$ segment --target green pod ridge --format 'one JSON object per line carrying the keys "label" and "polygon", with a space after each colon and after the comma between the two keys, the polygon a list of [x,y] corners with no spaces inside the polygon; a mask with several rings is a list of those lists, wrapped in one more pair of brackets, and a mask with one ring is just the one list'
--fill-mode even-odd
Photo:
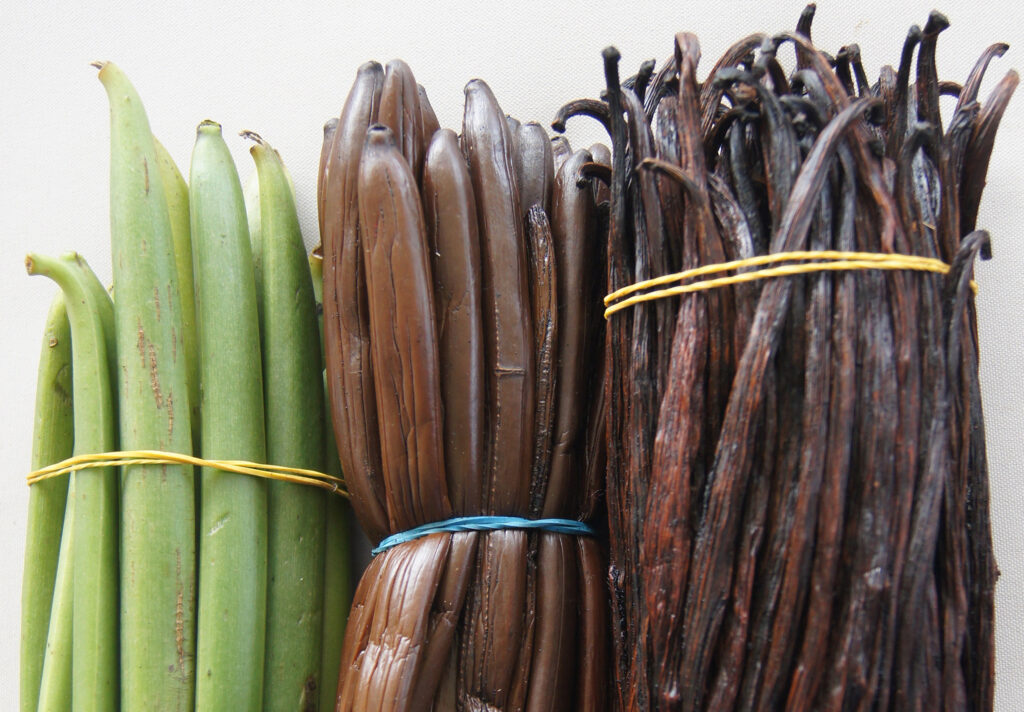
{"label": "green pod ridge", "polygon": [[[249,176],[243,187],[243,195],[249,232],[252,256],[252,266],[255,282],[257,295],[262,294],[262,253],[263,249],[262,236],[260,202],[260,188],[258,175],[255,171]],[[262,330],[262,305],[258,297],[257,304],[260,324]]]}
{"label": "green pod ridge", "polygon": [[[245,182],[243,189],[243,193],[253,257],[253,268],[256,286],[258,294],[262,294],[263,256],[262,225],[260,202],[260,184],[258,172],[253,172]],[[291,192],[294,199],[294,183],[290,174],[285,166],[285,171]],[[262,304],[258,303],[261,327],[262,329]]]}
{"label": "green pod ridge", "polygon": [[[343,643],[348,614],[351,607],[353,591],[353,567],[349,535],[353,520],[351,503],[340,497],[330,495],[327,500],[325,531],[324,573],[323,586],[324,592],[320,706],[320,710],[329,710],[335,707]],[[325,473],[339,478],[342,474],[330,416],[326,377],[325,372],[323,381],[325,410]]]}
{"label": "green pod ridge", "polygon": [[[111,233],[114,282],[117,298],[114,308],[119,377],[120,439],[123,449],[154,449],[191,454],[192,446],[183,322],[171,223],[156,148],[142,102],[124,73],[111,62],[97,65],[111,105]],[[124,466],[121,477],[121,705],[126,709],[191,710],[194,685],[195,569],[195,505],[192,467],[163,464]]]}
{"label": "green pod ridge", "polygon": [[[353,576],[349,536],[352,519],[351,504],[339,497],[328,497],[326,507],[323,586],[324,592],[320,698],[320,709],[329,710],[335,706],[342,648],[347,617],[351,606],[353,587]],[[324,473],[341,478],[342,472],[331,421],[326,371],[323,375],[323,391],[325,423],[324,452]],[[323,259],[318,247],[308,257],[317,309],[321,348],[323,356]]]}
{"label": "green pod ridge", "polygon": [[[22,591],[20,667],[20,712],[37,711],[51,607],[53,599],[69,477],[64,475],[36,483],[30,487]],[[63,293],[57,292],[47,315],[38,370],[31,465],[33,471],[66,459],[72,454],[73,442],[71,333]]]}
{"label": "green pod ridge", "polygon": [[[119,678],[117,616],[118,607],[117,478],[105,468],[78,471],[75,475],[74,511],[71,550],[73,590],[71,645],[71,701],[73,710],[112,710],[118,707]],[[116,449],[116,428],[104,320],[100,313],[104,302],[109,306],[110,300],[83,259],[73,252],[58,259],[32,254],[26,260],[27,272],[46,276],[54,280],[64,292],[72,335],[74,433],[74,455],[108,452]]]}
{"label": "green pod ridge", "polygon": [[[263,317],[262,344],[268,461],[276,465],[322,470],[324,466],[324,426],[323,371],[314,287],[291,187],[283,162],[277,152],[255,133],[242,134],[254,141],[251,151],[258,172],[263,274],[261,300]],[[321,683],[325,507],[327,494],[317,487],[274,481],[268,483],[268,568],[266,656],[264,682],[264,709],[303,710],[318,705]]]}
{"label": "green pod ridge", "polygon": [[[202,423],[202,457],[266,462],[263,389],[256,289],[252,271],[252,254],[240,181],[229,150],[216,123],[207,120],[199,125],[191,165],[189,186],[196,293]],[[260,709],[262,704],[265,634],[267,547],[267,487],[263,479],[203,467],[201,489],[196,706],[199,710]]]}
{"label": "green pod ridge", "polygon": [[106,349],[110,388],[114,395],[112,404],[114,415],[115,428],[118,421],[118,409],[117,388],[118,376],[115,322],[113,301],[110,293],[103,285],[92,269],[87,266],[85,270],[81,271],[82,284],[90,293],[91,301],[94,306],[101,325]]}
{"label": "green pod ridge", "polygon": [[173,158],[159,140],[154,137],[157,159],[167,204],[170,221],[182,316],[182,338],[184,345],[193,447],[197,447],[200,427],[198,360],[195,318],[194,277],[191,240],[188,186]]}

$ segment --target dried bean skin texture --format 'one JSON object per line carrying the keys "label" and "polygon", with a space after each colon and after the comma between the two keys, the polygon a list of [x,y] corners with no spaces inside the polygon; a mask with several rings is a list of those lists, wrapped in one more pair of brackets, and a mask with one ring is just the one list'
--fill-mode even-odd
{"label": "dried bean skin texture", "polygon": [[[1011,70],[986,100],[976,103],[979,78],[1006,47],[997,43],[986,49],[963,85],[940,81],[935,60],[948,21],[937,12],[907,34],[898,70],[888,66],[871,85],[856,44],[828,56],[810,42],[814,5],[807,6],[794,32],[749,35],[730,47],[707,73],[697,71],[701,50],[694,34],[677,34],[672,58],[655,74],[649,63],[622,82],[615,48],[604,50],[606,85],[602,100],[569,101],[554,119],[556,131],[575,114],[601,118],[611,137],[607,292],[681,270],[801,249],[901,254],[944,260],[949,274],[912,270],[819,271],[739,282],[637,304],[609,315],[606,334],[607,500],[616,704],[622,710],[993,709],[992,602],[994,575],[973,299],[969,284],[975,254],[985,256],[988,236],[974,227],[995,129],[1019,78]],[[943,92],[959,97],[945,127],[938,106]],[[790,74],[778,55],[783,44],[794,44],[797,65]],[[746,277],[752,266],[713,275]]]}

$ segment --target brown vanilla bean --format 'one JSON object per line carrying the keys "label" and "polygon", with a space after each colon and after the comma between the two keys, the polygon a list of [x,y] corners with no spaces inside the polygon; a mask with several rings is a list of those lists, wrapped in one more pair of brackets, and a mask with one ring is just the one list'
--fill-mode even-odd
{"label": "brown vanilla bean", "polygon": [[607,568],[607,562],[594,539],[578,538],[576,542],[579,567],[579,594],[578,629],[577,690],[576,709],[591,710],[595,712],[602,712],[612,706],[611,689],[614,681],[609,678],[608,615],[605,580]]}
{"label": "brown vanilla bean", "polygon": [[563,136],[557,135],[551,138],[553,167],[556,174],[562,162],[571,154],[572,150],[567,139]]}
{"label": "brown vanilla bean", "polygon": [[558,307],[561,287],[553,236],[547,216],[540,205],[534,204],[526,215],[526,227],[529,257],[530,291],[534,333],[534,349],[536,362],[534,386],[536,397],[535,438],[531,468],[529,516],[539,516],[543,508],[549,485],[553,442],[553,425],[556,413],[556,396],[559,380],[556,365],[559,360],[559,345],[561,322]]}
{"label": "brown vanilla bean", "polygon": [[393,130],[396,145],[416,177],[420,175],[426,146],[430,142],[425,133],[423,122],[423,112],[420,105],[420,87],[416,82],[410,67],[401,60],[393,60],[387,65],[381,92],[380,106],[377,122]]}
{"label": "brown vanilla bean", "polygon": [[334,137],[338,124],[338,118],[330,118],[323,126],[323,140],[317,174],[317,201],[319,234],[323,236],[325,229],[325,211],[327,204],[326,194],[328,182],[328,171],[330,164],[331,153],[334,142]]}
{"label": "brown vanilla bean", "polygon": [[610,200],[611,156],[611,151],[606,145],[600,143],[589,146],[589,149],[594,163],[608,169],[608,180],[593,180],[592,187],[595,202],[598,206]]}
{"label": "brown vanilla bean", "polygon": [[1011,69],[992,91],[976,121],[974,130],[967,150],[971,160],[965,163],[960,185],[961,219],[961,233],[965,234],[975,228],[981,195],[984,188],[986,175],[997,129],[1007,105],[1019,82],[1019,75]]}
{"label": "brown vanilla bean", "polygon": [[578,150],[562,165],[555,181],[552,211],[552,239],[559,280],[557,312],[558,317],[556,413],[552,430],[553,447],[549,468],[549,480],[541,516],[550,517],[566,510],[570,502],[572,483],[578,480],[584,465],[584,411],[579,407],[584,400],[586,354],[584,350],[587,325],[587,300],[591,295],[586,288],[586,275],[592,268],[593,251],[588,251],[586,242],[593,229],[593,199],[588,181],[581,184],[578,176],[581,166],[593,158],[588,151]]}
{"label": "brown vanilla bean", "polygon": [[380,556],[379,582],[367,634],[374,643],[366,647],[357,657],[342,689],[344,697],[339,703],[338,710],[413,710],[420,703],[410,697],[415,687],[415,674],[425,652],[430,608],[441,582],[442,567],[437,562],[447,559],[452,537],[447,534],[435,534],[390,550]]}
{"label": "brown vanilla bean", "polygon": [[324,257],[324,319],[326,371],[332,418],[342,467],[358,520],[370,538],[377,542],[390,531],[380,461],[380,451],[369,337],[369,320],[358,214],[357,190],[358,168],[368,126],[376,120],[383,77],[383,68],[373,61],[360,67],[337,126],[328,163],[322,238]]}
{"label": "brown vanilla bean", "polygon": [[418,522],[441,521],[452,514],[447,489],[442,438],[442,400],[432,281],[421,202],[412,171],[399,152],[392,131],[380,124],[369,127],[359,169],[359,212],[363,233],[363,246],[379,428],[381,435],[381,457],[390,517],[397,527],[408,528]]}
{"label": "brown vanilla bean", "polygon": [[409,699],[418,704],[427,699],[435,698],[435,708],[444,708],[436,696],[443,675],[451,666],[451,655],[454,650],[456,632],[470,582],[473,560],[476,554],[477,536],[472,533],[457,533],[451,536],[451,545],[444,570],[435,595],[429,617],[429,629],[426,635],[426,642],[422,655],[423,662],[416,671],[416,682]]}
{"label": "brown vanilla bean", "polygon": [[[529,504],[531,466],[533,461],[534,369],[534,339],[528,289],[529,272],[518,186],[515,179],[514,147],[508,124],[488,86],[478,79],[467,84],[462,140],[476,199],[480,230],[483,285],[483,328],[488,415],[486,480],[481,505],[486,513],[511,514],[524,511]],[[532,614],[526,607],[533,594],[527,563],[528,540],[522,531],[488,533],[478,560],[459,691],[461,704],[505,705],[514,694],[513,683],[524,635],[529,631]],[[503,626],[494,626],[496,617],[506,621]]]}
{"label": "brown vanilla bean", "polygon": [[577,659],[576,652],[562,642],[576,638],[578,598],[578,575],[576,547],[573,541],[559,534],[541,533],[539,539],[537,566],[537,609],[529,692],[525,708],[529,712],[553,712],[570,708],[573,702]]}
{"label": "brown vanilla bean", "polygon": [[431,261],[441,373],[442,400],[444,404],[444,442],[448,489],[454,514],[469,514],[476,511],[481,501],[485,427],[483,344],[480,281],[480,251],[476,205],[469,174],[454,132],[446,129],[436,132],[427,152],[423,170],[422,195]]}
{"label": "brown vanilla bean", "polygon": [[516,172],[519,177],[521,199],[520,203],[525,216],[534,205],[539,205],[545,213],[550,214],[552,189],[554,182],[554,161],[551,141],[543,127],[534,121],[521,124],[517,131],[516,152]]}
{"label": "brown vanilla bean", "polygon": [[417,91],[421,117],[423,145],[423,155],[425,156],[435,133],[441,128],[432,106],[429,101],[425,88],[421,85],[417,85]]}
{"label": "brown vanilla bean", "polygon": [[520,650],[532,650],[532,590],[527,557],[529,543],[524,531],[509,530],[492,532],[481,535],[475,574],[465,626],[457,693],[459,706],[468,709],[508,706],[517,691],[522,694],[525,681],[514,687],[514,679],[519,668]]}
{"label": "brown vanilla bean", "polygon": [[462,142],[474,188],[480,232],[483,285],[483,330],[485,342],[486,390],[490,411],[488,417],[488,459],[484,511],[499,514],[510,514],[523,509],[528,501],[530,464],[533,450],[532,421],[534,406],[533,381],[533,337],[529,305],[527,261],[518,187],[516,183],[511,140],[505,119],[488,86],[479,80],[473,80],[467,86]]}

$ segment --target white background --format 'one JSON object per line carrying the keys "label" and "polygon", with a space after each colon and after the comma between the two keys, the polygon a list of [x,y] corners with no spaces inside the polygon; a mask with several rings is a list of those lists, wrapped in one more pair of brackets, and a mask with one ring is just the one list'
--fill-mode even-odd
{"label": "white background", "polygon": [[[430,10],[393,3],[278,3],[264,7],[237,1],[194,5],[154,2],[7,2],[0,13],[0,461],[0,707],[13,710],[17,694],[20,588],[27,494],[23,478],[29,467],[36,368],[44,318],[55,287],[45,279],[26,277],[22,263],[27,250],[54,254],[73,249],[82,253],[105,282],[111,275],[108,235],[108,118],[106,96],[88,62],[112,59],[128,73],[145,101],[153,130],[186,173],[196,124],[206,117],[222,122],[244,181],[254,169],[238,130],[253,129],[278,148],[293,174],[307,243],[315,243],[315,179],[323,121],[338,114],[358,65],[368,59],[405,58],[426,88],[442,125],[459,130],[463,86],[470,77],[485,78],[508,113],[547,124],[561,103],[582,96],[596,97],[603,85],[600,49],[613,43],[623,52],[622,77],[631,74],[643,59],[669,57],[675,31],[696,31],[703,46],[702,76],[729,44],[750,32],[792,29],[803,3],[746,0],[635,2],[436,2]],[[995,547],[1002,574],[997,590],[997,710],[1020,710],[1024,699],[1024,551],[1019,518],[1024,505],[1022,454],[1024,331],[1024,238],[1019,229],[1024,193],[1018,171],[1024,146],[1024,91],[1012,101],[1000,129],[978,225],[991,230],[995,259],[977,267],[982,380],[989,443]],[[948,0],[941,7],[953,24],[938,40],[939,78],[963,81],[981,50],[997,40],[1011,43],[1010,53],[993,64],[982,95],[1012,66],[1024,71],[1024,14],[1019,3]],[[932,2],[820,1],[813,31],[815,43],[831,52],[852,41],[860,44],[869,76],[876,77],[881,64],[896,63],[907,27],[924,23]],[[585,145],[602,138],[586,119],[577,119],[570,137]]]}

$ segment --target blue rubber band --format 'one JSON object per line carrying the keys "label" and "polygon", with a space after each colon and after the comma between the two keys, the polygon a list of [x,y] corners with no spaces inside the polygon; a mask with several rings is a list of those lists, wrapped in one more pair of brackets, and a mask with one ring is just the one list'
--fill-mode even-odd
{"label": "blue rubber band", "polygon": [[489,531],[517,529],[533,529],[565,534],[589,536],[593,536],[595,532],[586,524],[576,520],[556,518],[540,519],[529,519],[511,516],[461,516],[438,522],[421,525],[386,537],[371,552],[374,556],[398,545],[430,534],[446,532]]}

